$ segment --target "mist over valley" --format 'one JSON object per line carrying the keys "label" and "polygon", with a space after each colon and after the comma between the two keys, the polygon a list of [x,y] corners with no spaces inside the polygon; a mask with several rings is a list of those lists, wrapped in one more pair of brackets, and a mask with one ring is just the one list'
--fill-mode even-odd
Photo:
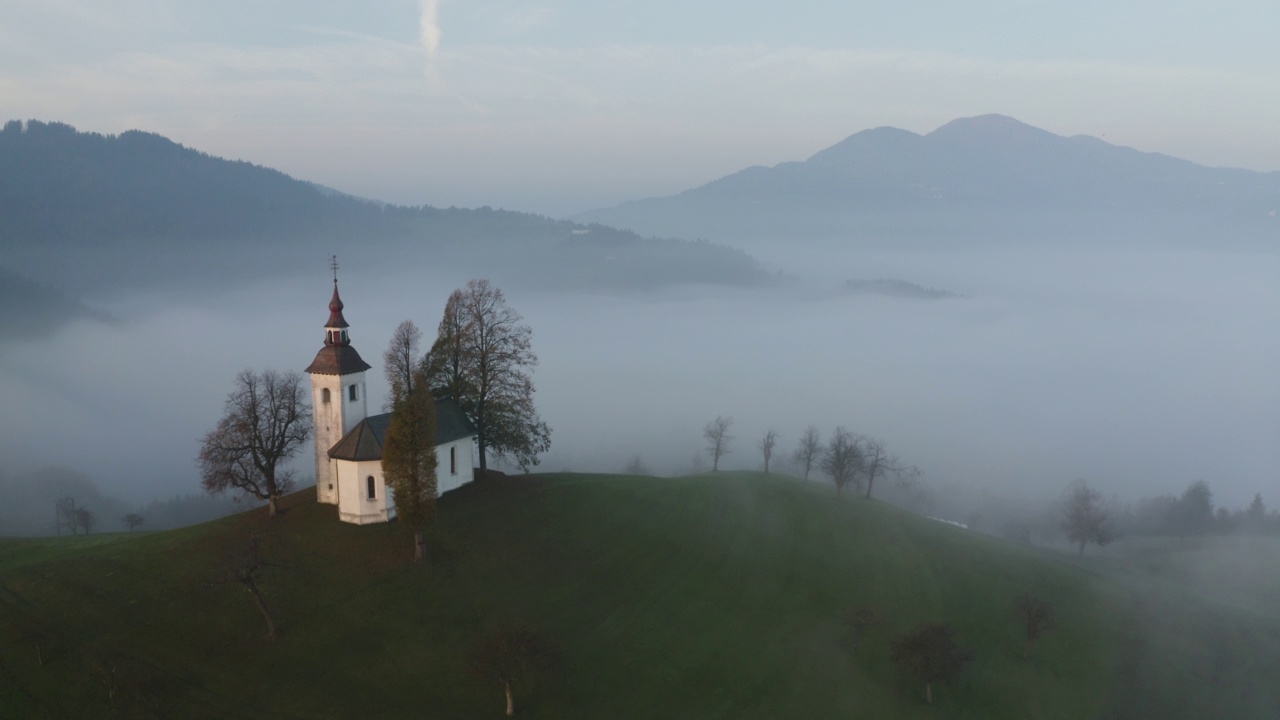
{"label": "mist over valley", "polygon": [[[410,318],[431,334],[448,294],[474,276],[494,279],[534,330],[536,401],[554,436],[543,469],[616,472],[635,454],[661,474],[682,474],[698,467],[702,424],[719,414],[736,418],[729,468],[757,468],[759,436],[773,427],[788,455],[804,426],[845,427],[880,438],[925,472],[925,486],[1042,500],[1082,477],[1125,499],[1177,490],[1196,478],[1210,481],[1220,502],[1237,508],[1271,487],[1277,453],[1280,343],[1274,330],[1280,264],[1274,246],[1232,233],[1234,225],[1165,243],[1157,204],[1130,208],[1129,217],[1151,218],[1150,234],[1102,241],[1078,229],[1073,238],[973,237],[972,228],[930,230],[934,242],[893,244],[894,224],[873,235],[849,230],[843,241],[802,234],[740,236],[731,222],[712,235],[718,243],[648,239],[623,231],[495,210],[399,208],[334,195],[253,165],[225,163],[152,136],[101,137],[52,125],[6,126],[4,263],[40,283],[6,283],[10,318],[45,318],[39,333],[12,328],[0,351],[0,391],[21,414],[11,416],[0,447],[12,472],[29,472],[47,464],[70,466],[132,503],[196,490],[196,442],[216,419],[232,378],[241,368],[300,370],[319,346],[328,290],[327,258],[336,253],[355,346],[371,364],[371,407],[387,396],[379,360],[395,324]],[[1052,136],[999,121],[1038,142],[1001,145],[1006,167],[1034,167]],[[221,223],[212,228],[171,210],[165,197],[181,197]],[[1073,141],[1075,165],[1122,150]],[[771,222],[804,229],[807,211],[772,207]],[[79,148],[53,165],[38,159],[52,147]],[[1074,213],[1074,200],[1038,209],[1055,217]],[[1195,177],[1195,166],[1161,158],[1182,176]],[[967,177],[980,171],[973,159],[948,171]],[[992,208],[960,196],[950,206]],[[122,172],[138,179],[122,186],[107,180]],[[129,214],[100,215],[111,206],[135,208]],[[38,169],[39,183],[12,171]],[[69,186],[86,171],[98,181]],[[13,288],[48,287],[51,296]]]}

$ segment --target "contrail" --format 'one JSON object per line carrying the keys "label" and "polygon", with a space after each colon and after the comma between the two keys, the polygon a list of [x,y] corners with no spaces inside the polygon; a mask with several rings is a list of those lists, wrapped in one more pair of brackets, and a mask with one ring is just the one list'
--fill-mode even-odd
{"label": "contrail", "polygon": [[420,0],[420,42],[427,56],[428,63],[434,63],[441,38],[438,13],[440,0]]}

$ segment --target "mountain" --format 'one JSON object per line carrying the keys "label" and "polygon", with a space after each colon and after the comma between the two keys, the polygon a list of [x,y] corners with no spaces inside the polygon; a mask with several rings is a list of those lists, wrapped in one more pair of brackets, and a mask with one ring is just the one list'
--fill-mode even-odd
{"label": "mountain", "polygon": [[342,251],[359,250],[363,264],[392,268],[425,264],[457,272],[461,280],[474,275],[552,288],[651,287],[675,283],[754,284],[769,280],[754,260],[741,251],[702,242],[644,239],[632,232],[501,210],[395,206],[350,196],[257,165],[213,157],[151,133],[131,131],[116,135],[83,133],[61,123],[9,121],[0,132],[0,265],[35,281],[80,293],[131,289],[158,283],[222,285],[276,274]]}
{"label": "mountain", "polygon": [[62,325],[75,320],[110,321],[109,316],[51,287],[0,267],[0,306],[5,309],[0,315],[0,337],[11,339],[27,339],[41,336]]}
{"label": "mountain", "polygon": [[1205,167],[1167,156],[1113,145],[1089,136],[1063,137],[997,114],[955,120],[923,136],[888,126],[859,132],[803,161],[746,169],[674,196],[649,199],[584,213],[578,219],[629,228],[643,234],[676,235],[728,242],[836,239],[865,243],[886,242],[947,243],[962,240],[1092,240],[1131,242],[1148,238],[1157,241],[1273,243],[1280,235],[1280,174]]}

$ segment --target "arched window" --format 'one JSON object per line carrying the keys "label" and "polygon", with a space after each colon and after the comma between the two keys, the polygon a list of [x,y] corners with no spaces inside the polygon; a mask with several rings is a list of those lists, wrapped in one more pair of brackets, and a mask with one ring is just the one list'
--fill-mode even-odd
{"label": "arched window", "polygon": [[356,383],[349,386],[349,400],[354,402],[354,401],[358,400],[357,387]]}
{"label": "arched window", "polygon": [[456,446],[450,446],[450,470],[451,474],[457,474],[457,469]]}
{"label": "arched window", "polygon": [[367,476],[367,495],[368,499],[372,500],[376,498],[376,489],[374,476]]}
{"label": "arched window", "polygon": [[330,403],[330,389],[323,387],[321,395],[322,403],[326,404]]}

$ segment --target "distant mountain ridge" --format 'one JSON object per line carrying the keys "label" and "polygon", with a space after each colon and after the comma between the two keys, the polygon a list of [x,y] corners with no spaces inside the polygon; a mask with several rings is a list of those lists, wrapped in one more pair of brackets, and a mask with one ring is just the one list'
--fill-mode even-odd
{"label": "distant mountain ridge", "polygon": [[167,283],[185,288],[245,281],[320,262],[336,249],[358,250],[365,267],[403,269],[423,264],[457,274],[460,283],[473,276],[557,289],[660,286],[674,283],[749,284],[767,282],[770,276],[745,252],[705,242],[645,239],[632,232],[503,210],[395,206],[355,197],[246,162],[225,160],[185,147],[153,133],[130,131],[116,136],[80,132],[62,123],[9,121],[0,130],[0,266],[37,283],[77,295]]}
{"label": "distant mountain ridge", "polygon": [[1117,146],[1089,136],[1062,137],[1002,115],[957,119],[923,136],[889,126],[862,131],[801,161],[751,167],[674,196],[642,200],[582,214],[577,219],[630,228],[641,233],[703,237],[718,241],[819,239],[952,241],[958,239],[1079,239],[1088,237],[1120,241],[1145,233],[1192,241],[1221,239],[1223,232],[1247,242],[1280,238],[1280,174],[1205,167],[1184,160]]}

